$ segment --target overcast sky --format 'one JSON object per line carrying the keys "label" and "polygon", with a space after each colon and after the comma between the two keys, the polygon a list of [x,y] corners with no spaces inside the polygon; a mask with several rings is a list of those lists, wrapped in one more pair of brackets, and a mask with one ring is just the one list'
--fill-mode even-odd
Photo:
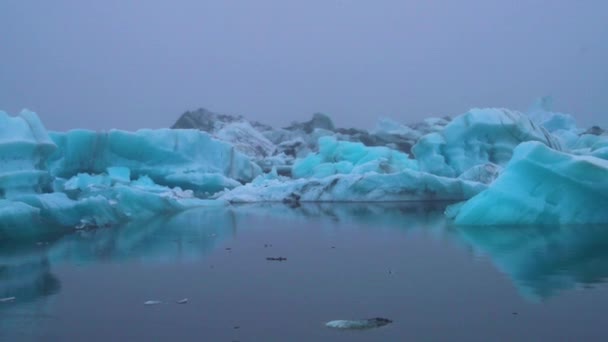
{"label": "overcast sky", "polygon": [[490,106],[526,109],[537,96],[552,95],[557,110],[574,114],[581,126],[608,123],[608,0],[539,0],[505,1],[485,0],[311,0],[301,1],[279,0],[102,1],[60,0],[46,1],[2,0],[0,4],[0,109],[16,115],[23,107],[36,111],[49,129],[62,130],[74,128],[109,129],[157,128],[170,126],[184,110],[205,107],[214,111],[237,114],[279,126],[295,120],[303,120],[318,111],[330,114],[338,125],[371,128],[379,117],[391,117],[405,123],[429,116],[457,115],[472,107]]}

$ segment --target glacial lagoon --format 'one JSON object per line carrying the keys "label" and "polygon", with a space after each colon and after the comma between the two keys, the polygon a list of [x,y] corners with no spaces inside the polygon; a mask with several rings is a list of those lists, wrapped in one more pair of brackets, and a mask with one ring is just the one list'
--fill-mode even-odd
{"label": "glacial lagoon", "polygon": [[[236,205],[188,210],[175,215],[155,218],[119,226],[81,230],[49,240],[0,240],[0,320],[0,341],[153,340],[200,341],[393,341],[586,340],[603,340],[608,296],[608,226],[582,226],[455,227],[444,215],[446,203],[328,203],[293,205],[277,204]],[[327,321],[346,319],[363,319],[383,316],[393,323],[370,330],[338,330],[325,327]],[[148,301],[159,301],[158,305],[143,305]]]}

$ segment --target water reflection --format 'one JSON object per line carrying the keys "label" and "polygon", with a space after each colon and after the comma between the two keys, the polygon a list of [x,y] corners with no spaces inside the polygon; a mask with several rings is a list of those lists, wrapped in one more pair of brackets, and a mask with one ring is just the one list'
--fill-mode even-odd
{"label": "water reflection", "polygon": [[135,222],[121,227],[103,228],[75,233],[54,241],[5,241],[0,243],[0,299],[15,298],[11,301],[0,302],[0,339],[22,339],[37,338],[36,334],[41,323],[52,318],[52,295],[61,291],[61,282],[53,273],[53,268],[65,263],[81,265],[109,262],[169,262],[197,260],[213,250],[221,240],[233,237],[236,232],[234,213],[227,209],[209,209],[206,208],[184,212],[171,217],[159,217],[146,222]]}
{"label": "water reflection", "polygon": [[[383,230],[403,234],[414,232],[468,246],[478,254],[488,257],[501,271],[508,275],[524,297],[536,300],[553,296],[561,291],[582,285],[587,286],[603,282],[608,275],[608,226],[567,227],[457,228],[448,227],[443,214],[445,203],[409,204],[397,203],[369,204],[303,204],[295,208],[282,204],[263,204],[192,210],[171,217],[160,217],[150,221],[133,223],[120,227],[91,230],[72,234],[55,241],[0,244],[0,298],[17,297],[13,303],[0,303],[0,315],[15,311],[16,306],[38,305],[35,309],[28,307],[29,312],[46,312],[49,296],[61,291],[61,282],[53,273],[53,267],[63,264],[89,264],[115,262],[169,263],[200,260],[217,248],[223,241],[233,239],[239,230],[252,228],[248,224],[252,217],[262,218],[288,226],[284,222],[296,222],[334,230],[341,234],[349,234],[348,229],[355,225],[371,232]],[[7,320],[3,319],[0,328]]]}
{"label": "water reflection", "polygon": [[581,287],[588,287],[604,282],[608,276],[608,226],[593,226],[589,226],[535,227],[462,227],[457,230],[460,237],[470,245],[476,253],[489,257],[498,268],[510,277],[522,296],[532,300],[541,300],[556,295],[561,291]]}
{"label": "water reflection", "polygon": [[235,236],[237,227],[233,211],[228,208],[202,208],[195,210],[190,210],[170,217],[160,217],[144,222],[134,222],[120,227],[85,231],[71,235],[55,243],[49,250],[49,256],[53,263],[70,262],[81,264],[104,262],[122,262],[126,261],[153,262],[165,262],[197,260],[214,249],[218,242]]}

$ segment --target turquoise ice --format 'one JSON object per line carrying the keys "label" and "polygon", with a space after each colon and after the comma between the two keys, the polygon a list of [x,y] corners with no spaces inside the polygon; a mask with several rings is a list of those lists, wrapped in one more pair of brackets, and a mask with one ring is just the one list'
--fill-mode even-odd
{"label": "turquoise ice", "polygon": [[450,211],[457,225],[510,225],[535,224],[573,224],[608,223],[608,161],[592,156],[579,156],[557,151],[541,143],[535,142],[526,142],[516,148],[512,159],[498,178],[490,187],[465,203],[454,207]]}

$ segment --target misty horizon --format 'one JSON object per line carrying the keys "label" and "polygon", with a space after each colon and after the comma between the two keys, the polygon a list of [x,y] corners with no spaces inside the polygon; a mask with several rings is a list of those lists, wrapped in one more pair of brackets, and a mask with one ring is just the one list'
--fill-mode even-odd
{"label": "misty horizon", "polygon": [[538,97],[549,95],[555,99],[555,111],[572,114],[581,128],[594,125],[607,126],[608,72],[605,66],[608,55],[608,30],[604,16],[608,9],[607,2],[531,1],[522,4],[470,0],[458,3],[385,1],[373,5],[359,1],[313,1],[305,3],[287,3],[269,0],[255,2],[183,1],[178,3],[148,2],[144,5],[120,2],[82,3],[64,0],[52,2],[2,2],[0,16],[6,31],[0,38],[0,109],[16,116],[24,108],[37,112],[48,129],[60,131],[77,128],[101,130],[170,127],[185,111],[203,108],[219,113],[236,114],[277,127],[309,119],[314,112],[326,113],[339,127],[373,128],[378,119],[386,117],[406,124],[430,117],[456,116],[474,108],[499,107],[525,111]]}

